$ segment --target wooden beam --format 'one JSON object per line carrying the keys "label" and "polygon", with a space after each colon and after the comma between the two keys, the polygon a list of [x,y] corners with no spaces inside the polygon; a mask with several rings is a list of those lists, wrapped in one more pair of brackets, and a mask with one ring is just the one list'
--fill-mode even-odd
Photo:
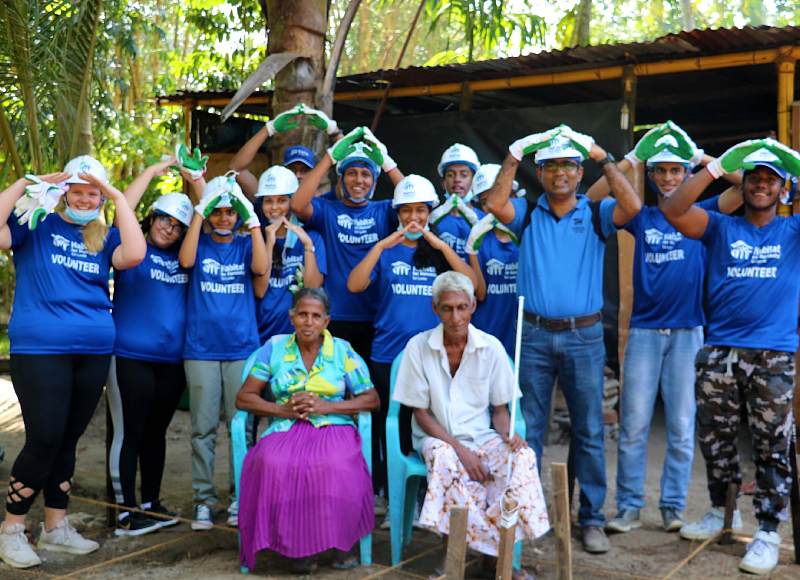
{"label": "wooden beam", "polygon": [[567,465],[562,463],[552,463],[552,490],[553,498],[552,503],[554,507],[553,512],[555,520],[553,524],[556,542],[556,564],[558,580],[572,580],[571,539],[571,525],[567,476]]}
{"label": "wooden beam", "polygon": [[739,488],[737,484],[732,482],[728,484],[726,496],[726,501],[722,534],[719,543],[725,545],[733,544],[734,541],[731,529],[733,524],[734,513],[736,509]]}
{"label": "wooden beam", "polygon": [[449,514],[449,533],[447,541],[447,550],[445,564],[445,576],[447,580],[463,580],[465,571],[466,543],[466,534],[468,510],[466,507],[455,507],[450,509]]}
{"label": "wooden beam", "polygon": [[777,124],[778,140],[787,145],[791,146],[791,110],[794,99],[794,94],[796,58],[786,57],[780,56],[776,62],[777,72]]}

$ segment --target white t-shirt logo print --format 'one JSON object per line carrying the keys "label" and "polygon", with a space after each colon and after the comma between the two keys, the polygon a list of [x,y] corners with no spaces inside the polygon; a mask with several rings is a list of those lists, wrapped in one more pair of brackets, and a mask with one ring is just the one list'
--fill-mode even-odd
{"label": "white t-shirt logo print", "polygon": [[337,214],[337,224],[341,227],[347,229],[352,229],[353,225],[353,219],[346,214]]}
{"label": "white t-shirt logo print", "polygon": [[750,257],[753,251],[753,247],[741,240],[738,240],[730,245],[731,249],[731,256],[738,260],[749,260]]}
{"label": "white t-shirt logo print", "polygon": [[489,275],[502,275],[504,271],[505,264],[499,260],[493,258],[488,260],[486,264],[486,270]]}
{"label": "white t-shirt logo print", "polygon": [[65,237],[58,234],[51,234],[52,242],[55,247],[59,248],[63,251],[66,251],[70,245],[70,241]]}
{"label": "white t-shirt logo print", "polygon": [[210,258],[205,258],[202,263],[202,268],[204,273],[212,275],[216,275],[220,272],[221,264],[215,260]]}
{"label": "white t-shirt logo print", "polygon": [[660,230],[653,228],[645,230],[645,239],[648,244],[654,245],[659,244],[662,242],[664,235]]}
{"label": "white t-shirt logo print", "polygon": [[410,265],[402,261],[396,261],[391,264],[392,272],[396,275],[405,276],[403,275],[408,275],[411,269]]}

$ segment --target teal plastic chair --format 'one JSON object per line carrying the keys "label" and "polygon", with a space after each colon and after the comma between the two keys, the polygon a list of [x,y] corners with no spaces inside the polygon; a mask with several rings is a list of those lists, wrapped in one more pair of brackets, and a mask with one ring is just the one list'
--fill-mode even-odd
{"label": "teal plastic chair", "polygon": [[[402,350],[393,361],[390,374],[390,399],[386,424],[387,461],[388,475],[390,528],[391,558],[393,567],[401,562],[403,548],[410,543],[412,533],[416,502],[421,481],[428,476],[424,462],[415,451],[404,455],[400,447],[399,422],[400,404],[392,398],[399,368],[404,352]],[[519,406],[515,422],[515,433],[525,439],[525,423]],[[522,542],[517,541],[514,547],[513,564],[516,569],[521,568]]]}
{"label": "teal plastic chair", "polygon": [[[233,417],[230,430],[236,494],[239,498],[241,474],[245,456],[248,450],[248,439],[254,438],[255,432],[252,438],[248,438],[248,424],[252,422],[253,416],[245,411],[240,410]],[[372,468],[371,412],[360,412],[357,417],[358,429],[362,444],[362,453],[371,474]],[[370,566],[372,562],[372,538],[371,533],[360,539],[360,558],[362,566]],[[244,383],[254,364],[258,351],[258,349],[248,357],[243,368],[242,377],[242,384]],[[246,574],[250,571],[247,566],[241,565],[240,569],[241,573]]]}

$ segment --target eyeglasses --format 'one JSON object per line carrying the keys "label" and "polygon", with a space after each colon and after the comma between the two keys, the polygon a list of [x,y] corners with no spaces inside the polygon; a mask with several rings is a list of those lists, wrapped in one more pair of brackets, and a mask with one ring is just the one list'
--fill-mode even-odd
{"label": "eyeglasses", "polygon": [[182,233],[184,229],[184,225],[179,222],[173,218],[169,216],[164,215],[160,215],[156,217],[156,222],[168,233],[174,233],[172,232]]}
{"label": "eyeglasses", "polygon": [[541,163],[540,166],[546,171],[551,172],[555,172],[559,170],[569,173],[573,173],[577,172],[579,165],[572,161],[562,161],[548,160]]}

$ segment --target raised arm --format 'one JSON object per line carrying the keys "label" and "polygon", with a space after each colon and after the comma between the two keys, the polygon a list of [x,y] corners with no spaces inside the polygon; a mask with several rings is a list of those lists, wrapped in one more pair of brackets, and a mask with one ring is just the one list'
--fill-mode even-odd
{"label": "raised arm", "polygon": [[441,252],[452,269],[468,277],[472,282],[473,286],[477,286],[477,279],[474,271],[450,246],[429,230],[421,229],[416,222],[411,222],[409,230],[412,232],[419,231],[423,234],[423,238],[436,250]]}
{"label": "raised arm", "polygon": [[254,134],[234,156],[229,163],[229,169],[236,171],[238,174],[236,178],[242,189],[249,199],[254,200],[258,185],[258,180],[254,174],[248,169],[263,144],[270,136],[269,127],[266,123],[259,131]]}
{"label": "raised arm", "polygon": [[179,251],[179,262],[181,267],[188,269],[192,268],[195,264],[200,234],[201,233],[204,219],[200,213],[195,212],[190,225],[185,235]]}
{"label": "raised arm", "polygon": [[475,287],[476,298],[480,303],[486,299],[487,289],[486,283],[482,271],[478,255],[470,253],[469,258],[470,265],[474,273],[476,282]]}
{"label": "raised arm", "polygon": [[708,215],[705,210],[698,206],[694,205],[696,201],[702,193],[715,179],[706,168],[694,174],[681,184],[665,202],[662,208],[662,212],[668,221],[680,232],[690,238],[697,239],[701,238],[705,232],[708,224]]}
{"label": "raised arm", "polygon": [[492,187],[488,191],[487,210],[493,214],[500,222],[507,224],[511,223],[515,216],[515,209],[510,199],[513,184],[520,161],[510,152],[506,157]]}
{"label": "raised arm", "polygon": [[25,187],[33,183],[24,178],[20,178],[0,193],[0,249],[5,250],[10,249],[12,244],[11,233],[7,223],[14,209],[17,200],[21,198],[25,191]]}
{"label": "raised arm", "polygon": [[350,292],[357,293],[365,291],[369,286],[371,282],[371,275],[380,258],[384,250],[394,247],[402,241],[404,233],[409,230],[410,224],[401,230],[397,230],[373,246],[367,254],[351,272],[347,281],[347,287]]}
{"label": "raised arm", "polygon": [[166,174],[169,170],[169,167],[177,161],[174,156],[168,159],[149,166],[134,179],[124,191],[124,196],[130,208],[134,211],[153,178]]}
{"label": "raised arm", "polygon": [[[641,200],[635,191],[632,185],[619,168],[616,163],[608,161],[601,167],[608,185],[615,194],[617,202],[613,214],[613,221],[616,226],[623,226],[638,214],[642,206]],[[597,144],[593,144],[589,152],[589,158],[596,162],[602,161],[608,157],[608,153]]]}
{"label": "raised arm", "polygon": [[290,206],[293,213],[302,221],[307,222],[313,217],[313,206],[311,202],[322,180],[332,166],[333,162],[330,156],[326,154],[322,158],[304,177],[298,189],[292,196]]}
{"label": "raised arm", "polygon": [[[587,196],[594,201],[598,201],[603,199],[613,192],[609,184],[608,180],[604,175],[593,183],[586,192]],[[626,158],[616,164],[620,171],[624,173],[630,170],[634,165]]]}
{"label": "raised arm", "polygon": [[301,227],[292,223],[284,217],[282,222],[288,230],[295,233],[302,244],[304,249],[303,272],[303,282],[305,287],[314,288],[319,288],[323,285],[324,277],[319,268],[315,253],[316,249],[311,238],[305,230]]}

